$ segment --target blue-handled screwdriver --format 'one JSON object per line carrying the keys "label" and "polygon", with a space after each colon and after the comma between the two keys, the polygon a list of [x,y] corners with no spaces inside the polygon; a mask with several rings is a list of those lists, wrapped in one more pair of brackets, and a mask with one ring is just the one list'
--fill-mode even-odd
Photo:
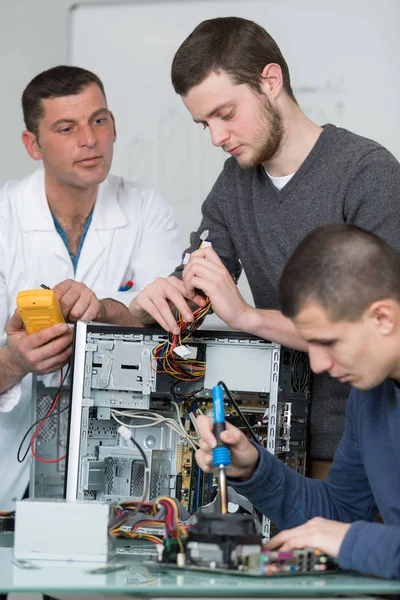
{"label": "blue-handled screwdriver", "polygon": [[217,441],[217,445],[213,450],[212,454],[213,458],[213,466],[219,469],[219,484],[221,503],[221,514],[227,514],[227,493],[226,472],[226,468],[231,462],[231,457],[229,448],[220,440],[220,433],[226,429],[224,409],[224,400],[223,389],[221,385],[217,385],[213,387],[213,401],[214,423],[213,432]]}

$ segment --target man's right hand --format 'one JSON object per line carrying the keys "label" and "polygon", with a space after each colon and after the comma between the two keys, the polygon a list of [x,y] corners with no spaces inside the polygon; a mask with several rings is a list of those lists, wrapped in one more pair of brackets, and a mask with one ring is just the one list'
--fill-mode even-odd
{"label": "man's right hand", "polygon": [[[259,456],[256,448],[249,441],[241,431],[226,421],[226,430],[221,433],[220,438],[229,448],[231,452],[231,464],[227,472],[229,477],[244,480],[250,479],[257,466]],[[216,445],[216,440],[213,434],[213,424],[212,420],[205,416],[200,416],[195,420],[201,437],[200,448],[196,452],[196,461],[202,470],[207,473],[212,472],[213,468],[212,463],[212,450]]]}
{"label": "man's right hand", "polygon": [[6,327],[7,341],[5,349],[9,354],[9,363],[12,370],[21,378],[31,372],[38,374],[45,374],[54,372],[64,366],[70,359],[72,352],[72,345],[73,331],[65,323],[52,326],[28,335],[17,308]]}
{"label": "man's right hand", "polygon": [[[180,334],[180,330],[171,310],[171,306],[175,306],[182,315],[186,322],[192,322],[194,317],[192,311],[187,302],[187,298],[183,282],[175,276],[170,276],[166,278],[159,277],[155,281],[148,285],[134,298],[129,307],[132,316],[139,320],[144,326],[157,321],[166,331],[171,332],[176,335]],[[206,303],[204,298],[197,294],[189,300],[202,308]]]}

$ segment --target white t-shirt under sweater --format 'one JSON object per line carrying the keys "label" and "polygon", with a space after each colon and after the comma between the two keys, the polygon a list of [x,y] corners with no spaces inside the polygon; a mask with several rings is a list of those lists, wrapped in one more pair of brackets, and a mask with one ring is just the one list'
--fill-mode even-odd
{"label": "white t-shirt under sweater", "polygon": [[281,190],[290,180],[293,177],[294,173],[291,174],[286,176],[275,177],[271,175],[266,171],[266,173],[274,185],[278,190]]}

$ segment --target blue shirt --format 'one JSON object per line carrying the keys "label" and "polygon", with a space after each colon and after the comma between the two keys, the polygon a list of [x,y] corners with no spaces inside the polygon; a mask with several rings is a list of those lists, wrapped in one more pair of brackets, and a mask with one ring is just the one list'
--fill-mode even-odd
{"label": "blue shirt", "polygon": [[78,248],[75,256],[71,251],[68,244],[68,239],[67,235],[63,229],[55,215],[52,213],[53,220],[57,231],[61,237],[66,247],[72,262],[74,270],[74,273],[76,273],[78,262],[83,245],[86,235],[92,219],[93,211],[92,209],[88,216],[84,225],[83,231],[80,239]]}
{"label": "blue shirt", "polygon": [[[400,391],[392,379],[386,379],[381,385],[369,391],[351,390],[347,406],[345,431],[334,458],[332,466],[325,481],[308,479],[289,469],[279,460],[264,449],[259,448],[260,461],[258,467],[250,480],[244,482],[228,481],[236,490],[247,497],[258,509],[282,529],[295,527],[316,516],[352,524],[345,536],[339,552],[339,565],[345,569],[351,569],[385,578],[400,578]],[[378,510],[385,524],[374,523]]]}

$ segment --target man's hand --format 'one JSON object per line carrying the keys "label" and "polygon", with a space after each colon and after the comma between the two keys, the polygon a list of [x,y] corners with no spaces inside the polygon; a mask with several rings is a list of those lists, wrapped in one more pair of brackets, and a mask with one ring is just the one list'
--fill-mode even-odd
{"label": "man's hand", "polygon": [[[245,480],[249,479],[255,470],[257,465],[259,456],[257,449],[253,446],[239,429],[227,422],[226,425],[227,429],[221,433],[220,438],[230,449],[231,453],[231,464],[228,471],[228,476]],[[213,470],[212,463],[212,450],[216,445],[216,440],[212,432],[213,424],[211,420],[205,416],[199,416],[196,420],[197,427],[201,436],[200,447],[196,452],[196,461],[202,470],[209,473]]]}
{"label": "man's hand", "polygon": [[[137,319],[144,325],[157,322],[167,331],[177,335],[181,332],[171,310],[171,306],[175,306],[182,315],[186,322],[193,322],[193,314],[187,302],[188,297],[185,292],[185,288],[182,281],[175,276],[171,276],[166,278],[159,277],[153,282],[145,287],[133,300],[130,305],[129,309],[133,317]],[[205,299],[195,292],[190,295],[190,300],[198,306],[205,307]]]}
{"label": "man's hand", "polygon": [[75,323],[79,320],[94,321],[103,321],[105,317],[105,309],[102,303],[96,296],[93,291],[88,288],[85,284],[68,279],[61,282],[52,289],[59,301],[62,312],[65,320],[71,323]]}
{"label": "man's hand", "polygon": [[346,534],[351,524],[328,520],[320,517],[316,517],[298,527],[280,532],[264,545],[264,550],[277,550],[285,552],[289,552],[295,549],[300,549],[308,547],[317,548],[334,557],[338,556],[341,545]]}
{"label": "man's hand", "polygon": [[183,272],[183,280],[185,291],[185,296],[191,300],[196,293],[196,289],[201,290],[209,297],[212,304],[213,311],[231,328],[239,330],[245,330],[249,314],[255,309],[245,302],[238,289],[232,277],[212,247],[206,247],[192,253],[190,259]]}
{"label": "man's hand", "polygon": [[7,345],[3,348],[8,354],[7,364],[17,380],[23,377],[30,372],[38,374],[51,373],[59,369],[67,363],[71,357],[73,332],[65,323],[52,326],[31,334],[27,334],[17,308],[6,327],[7,339]]}

